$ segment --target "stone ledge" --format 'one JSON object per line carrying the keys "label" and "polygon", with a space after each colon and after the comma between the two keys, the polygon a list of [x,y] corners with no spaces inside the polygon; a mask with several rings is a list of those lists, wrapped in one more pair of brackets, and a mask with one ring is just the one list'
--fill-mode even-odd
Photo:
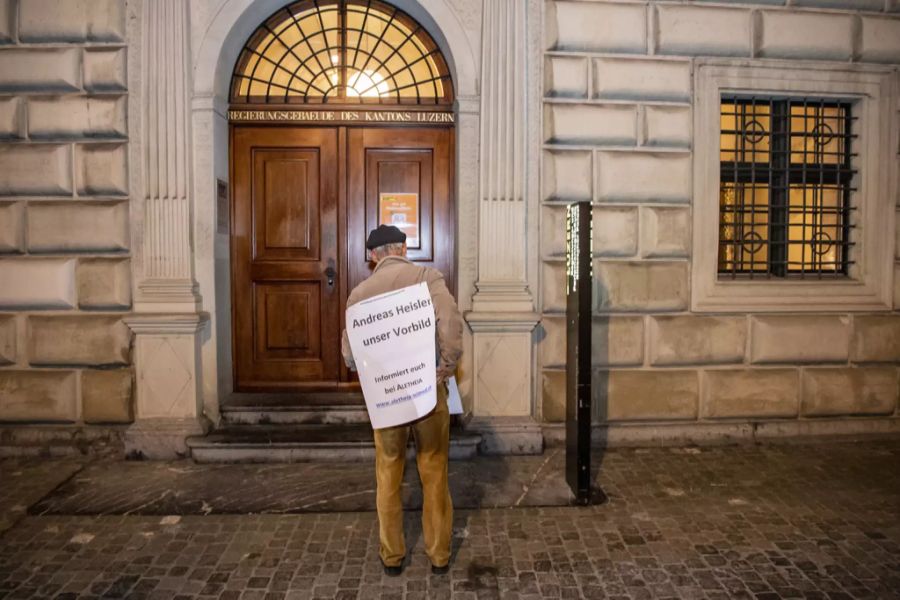
{"label": "stone ledge", "polygon": [[543,438],[540,425],[530,417],[478,417],[470,419],[465,427],[466,431],[476,433],[482,438],[478,446],[479,453],[490,455],[522,455],[541,454],[543,450]]}
{"label": "stone ledge", "polygon": [[[596,424],[592,426],[593,446],[602,448],[643,447],[717,446],[739,444],[769,444],[816,443],[832,440],[846,441],[879,438],[896,438],[900,433],[900,417],[881,418],[842,418],[838,419],[739,421],[725,423],[719,422],[614,424],[610,425]],[[543,424],[542,428],[546,448],[565,444],[565,424]]]}
{"label": "stone ledge", "polygon": [[56,426],[19,424],[14,426],[0,425],[0,457],[26,456],[31,457],[48,457],[82,455],[109,455],[122,457],[125,426]]}

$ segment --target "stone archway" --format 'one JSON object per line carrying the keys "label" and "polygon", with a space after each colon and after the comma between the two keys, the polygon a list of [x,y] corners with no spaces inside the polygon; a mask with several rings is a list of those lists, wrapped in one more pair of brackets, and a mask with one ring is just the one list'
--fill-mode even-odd
{"label": "stone archway", "polygon": [[[191,114],[194,201],[191,229],[194,233],[194,255],[195,273],[204,310],[209,314],[210,326],[201,348],[201,374],[204,412],[214,420],[218,418],[218,402],[232,393],[231,313],[227,228],[223,234],[217,212],[217,182],[228,182],[228,133],[225,115],[231,71],[246,39],[265,18],[285,4],[285,0],[225,0],[206,21],[192,23],[196,45],[193,53]],[[449,65],[457,95],[456,107],[457,121],[456,166],[459,173],[477,172],[479,109],[477,51],[457,14],[446,0],[390,0],[393,4],[414,18],[428,30],[443,53]],[[473,293],[476,275],[474,233],[477,229],[477,182],[474,177],[460,176],[456,184],[458,230],[472,237],[471,244],[460,239],[458,294],[464,308]]]}

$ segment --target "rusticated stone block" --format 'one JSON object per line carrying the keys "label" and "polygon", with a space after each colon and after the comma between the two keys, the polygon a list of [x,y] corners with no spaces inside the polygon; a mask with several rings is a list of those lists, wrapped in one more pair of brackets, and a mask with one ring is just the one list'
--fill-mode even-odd
{"label": "rusticated stone block", "polygon": [[883,0],[793,0],[793,5],[800,7],[816,7],[838,9],[869,10],[881,11],[884,6]]}
{"label": "rusticated stone block", "polygon": [[690,65],[689,61],[616,58],[603,58],[593,60],[593,94],[595,98],[616,99],[687,101],[690,97]]}
{"label": "rusticated stone block", "polygon": [[[621,256],[626,257],[635,255],[637,250],[637,209],[630,207],[602,207],[594,206],[592,211],[593,223],[592,243],[594,256]],[[565,256],[566,218],[566,207],[561,205],[545,205],[542,210],[543,218],[541,225],[543,255],[548,256]]]}
{"label": "rusticated stone block", "polygon": [[849,318],[841,316],[816,316],[771,315],[751,317],[751,363],[794,363],[843,362],[848,360],[850,331]]}
{"label": "rusticated stone block", "polygon": [[691,420],[697,417],[699,393],[698,374],[694,371],[670,370],[649,370],[621,371],[596,371],[592,380],[595,415],[601,420],[616,421],[663,420]]}
{"label": "rusticated stone block", "polygon": [[645,144],[649,146],[686,148],[690,146],[692,135],[692,128],[690,107],[666,106],[646,106],[644,112]]}
{"label": "rusticated stone block", "polygon": [[128,212],[126,203],[69,202],[67,203],[32,203],[28,208],[28,246],[31,251],[43,252],[52,251],[125,251],[128,246]]}
{"label": "rusticated stone block", "polygon": [[82,419],[88,423],[127,423],[133,421],[133,383],[132,370],[127,368],[110,370],[88,370],[82,371]]}
{"label": "rusticated stone block", "polygon": [[81,50],[76,48],[60,48],[56,49],[4,49],[0,54],[0,91],[35,91],[40,92],[77,91],[81,83]]}
{"label": "rusticated stone block", "polygon": [[124,138],[126,134],[125,111],[125,97],[59,97],[31,99],[28,103],[28,129],[31,138],[105,137]]}
{"label": "rusticated stone block", "polygon": [[23,203],[11,202],[2,202],[0,205],[0,253],[21,253],[24,249],[24,207]]}
{"label": "rusticated stone block", "polygon": [[565,254],[566,216],[566,209],[564,205],[544,205],[541,210],[541,218],[540,229],[542,241],[541,249],[543,256],[561,256]]}
{"label": "rusticated stone block", "polygon": [[92,92],[107,91],[123,91],[127,88],[126,71],[126,57],[124,49],[103,50],[93,49],[86,49],[84,53],[84,70],[83,79],[85,89]]}
{"label": "rusticated stone block", "polygon": [[854,317],[853,349],[852,360],[859,362],[900,362],[900,315],[867,315]]}
{"label": "rusticated stone block", "polygon": [[665,54],[723,56],[750,56],[751,52],[750,42],[751,10],[745,10],[685,5],[663,5],[658,7],[658,53]]}
{"label": "rusticated stone block", "polygon": [[15,18],[15,0],[0,0],[0,44],[6,44],[14,42],[15,30],[14,22]]}
{"label": "rusticated stone block", "polygon": [[592,234],[593,254],[601,256],[617,256],[626,257],[635,255],[637,250],[637,239],[638,217],[636,208],[626,207],[600,207],[594,206],[592,210]]}
{"label": "rusticated stone block", "polygon": [[873,415],[891,414],[896,410],[898,401],[898,370],[894,367],[864,367],[860,368],[808,368],[803,370],[803,379],[801,411],[804,416]]}
{"label": "rusticated stone block", "polygon": [[636,141],[636,122],[637,108],[633,106],[561,104],[546,104],[545,109],[545,138],[548,143],[563,144],[589,144],[634,145]]}
{"label": "rusticated stone block", "polygon": [[745,317],[694,316],[658,316],[650,318],[650,363],[656,365],[715,364],[742,362],[745,354],[747,330],[747,323]]}
{"label": "rusticated stone block", "polygon": [[16,362],[17,342],[17,327],[15,315],[9,314],[0,315],[0,365],[8,365]]}
{"label": "rusticated stone block", "polygon": [[592,199],[592,161],[590,152],[578,151],[554,151],[544,153],[544,198],[548,200],[563,200],[572,202]]}
{"label": "rusticated stone block", "polygon": [[72,190],[71,151],[68,145],[43,144],[37,145],[15,144],[15,145],[0,146],[0,195],[70,195]]}
{"label": "rusticated stone block", "polygon": [[129,329],[118,316],[97,315],[81,315],[77,316],[29,316],[28,321],[28,354],[30,365],[121,365],[128,364],[131,335]]}
{"label": "rusticated stone block", "polygon": [[562,370],[544,370],[542,373],[542,417],[545,422],[561,422],[565,421],[566,415],[566,373]]}
{"label": "rusticated stone block", "polygon": [[800,392],[800,375],[798,370],[790,369],[728,369],[726,370],[707,370],[703,376],[703,390],[702,415],[706,418],[773,418],[794,417],[798,415]]}
{"label": "rusticated stone block", "polygon": [[67,42],[90,41],[115,42],[124,41],[125,15],[125,2],[120,0],[25,0],[19,0],[19,36],[22,41],[33,42]]}
{"label": "rusticated stone block", "polygon": [[651,207],[641,207],[641,256],[646,257],[685,257],[689,255],[691,240],[691,220],[689,208]]}
{"label": "rusticated stone block", "polygon": [[900,20],[881,17],[874,17],[862,16],[861,20],[862,24],[860,59],[867,62],[900,63]]}
{"label": "rusticated stone block", "polygon": [[637,4],[614,4],[602,2],[575,2],[564,0],[558,0],[546,4],[545,30],[547,48],[561,50],[583,50],[599,52],[616,52],[647,53],[647,27],[646,6]]}
{"label": "rusticated stone block", "polygon": [[126,148],[125,144],[82,144],[76,146],[75,159],[75,170],[77,191],[81,195],[127,195]]}
{"label": "rusticated stone block", "polygon": [[[592,322],[592,364],[598,366],[629,366],[642,364],[643,358],[643,317],[593,317]],[[545,336],[540,345],[542,366],[563,368],[566,364],[566,340],[567,336],[565,316],[545,316],[541,322]]]}
{"label": "rusticated stone block", "polygon": [[592,335],[591,339],[592,349],[592,364],[598,366],[626,366],[639,365],[643,362],[644,354],[644,321],[642,317],[606,316],[592,318]]}
{"label": "rusticated stone block", "polygon": [[545,62],[544,81],[544,92],[547,97],[579,98],[586,98],[588,94],[587,85],[587,60],[580,57],[565,57],[553,56],[547,58]]}
{"label": "rusticated stone block", "polygon": [[761,33],[759,45],[759,56],[775,58],[803,58],[827,60],[849,60],[853,52],[853,16],[827,13],[776,11],[761,11]]}
{"label": "rusticated stone block", "polygon": [[42,259],[24,258],[7,258],[0,261],[0,307],[9,308],[32,308],[37,309],[60,308],[64,309],[75,307],[75,260],[66,258]]}
{"label": "rusticated stone block", "polygon": [[659,153],[616,151],[598,152],[598,196],[600,200],[609,202],[624,201],[688,202],[690,197],[691,167],[690,155]]}
{"label": "rusticated stone block", "polygon": [[688,277],[687,262],[594,262],[594,301],[598,310],[605,311],[665,311],[686,309],[688,302]]}
{"label": "rusticated stone block", "polygon": [[22,102],[20,98],[12,97],[0,99],[0,139],[13,139],[22,138]]}
{"label": "rusticated stone block", "polygon": [[560,312],[566,310],[566,284],[565,265],[561,262],[544,262],[543,267],[543,275],[542,279],[543,287],[543,311]]}
{"label": "rusticated stone block", "polygon": [[131,290],[130,261],[126,259],[113,259],[97,258],[95,259],[83,259],[79,262],[76,272],[79,307],[93,309],[121,309],[128,308],[131,304]]}
{"label": "rusticated stone block", "polygon": [[0,370],[0,421],[73,422],[77,420],[77,408],[76,371],[45,370],[5,370]]}

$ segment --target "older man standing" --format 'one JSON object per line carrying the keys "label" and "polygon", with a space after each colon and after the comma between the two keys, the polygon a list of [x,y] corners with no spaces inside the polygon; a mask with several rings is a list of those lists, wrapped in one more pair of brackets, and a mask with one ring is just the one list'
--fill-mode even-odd
{"label": "older man standing", "polygon": [[[438,398],[436,407],[430,414],[409,424],[374,430],[376,457],[377,508],[380,534],[380,556],[386,575],[400,575],[406,551],[403,530],[403,513],[401,490],[409,435],[411,429],[416,445],[417,466],[423,490],[423,507],[422,524],[426,553],[431,561],[433,574],[442,574],[448,572],[452,529],[452,505],[448,482],[449,420],[445,382],[454,372],[461,352],[462,318],[439,270],[415,265],[406,258],[406,235],[396,227],[381,225],[369,234],[366,245],[376,266],[371,276],[353,289],[348,299],[348,307],[374,296],[424,282],[428,285],[436,317]],[[356,369],[346,331],[343,335],[342,352],[348,367]]]}

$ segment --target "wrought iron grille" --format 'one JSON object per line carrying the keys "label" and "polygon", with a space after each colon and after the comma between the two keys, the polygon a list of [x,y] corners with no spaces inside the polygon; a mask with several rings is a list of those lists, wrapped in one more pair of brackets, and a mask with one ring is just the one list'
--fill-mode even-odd
{"label": "wrought iron grille", "polygon": [[288,5],[268,18],[246,42],[232,75],[231,98],[232,103],[288,104],[305,103],[446,104],[452,103],[452,85],[447,64],[431,36],[416,22],[400,10],[376,0],[303,0]]}
{"label": "wrought iron grille", "polygon": [[718,267],[720,277],[805,278],[846,277],[853,262],[851,252],[854,208],[851,204],[855,171],[853,166],[851,102],[825,98],[767,97],[734,95],[721,98],[719,248]]}

